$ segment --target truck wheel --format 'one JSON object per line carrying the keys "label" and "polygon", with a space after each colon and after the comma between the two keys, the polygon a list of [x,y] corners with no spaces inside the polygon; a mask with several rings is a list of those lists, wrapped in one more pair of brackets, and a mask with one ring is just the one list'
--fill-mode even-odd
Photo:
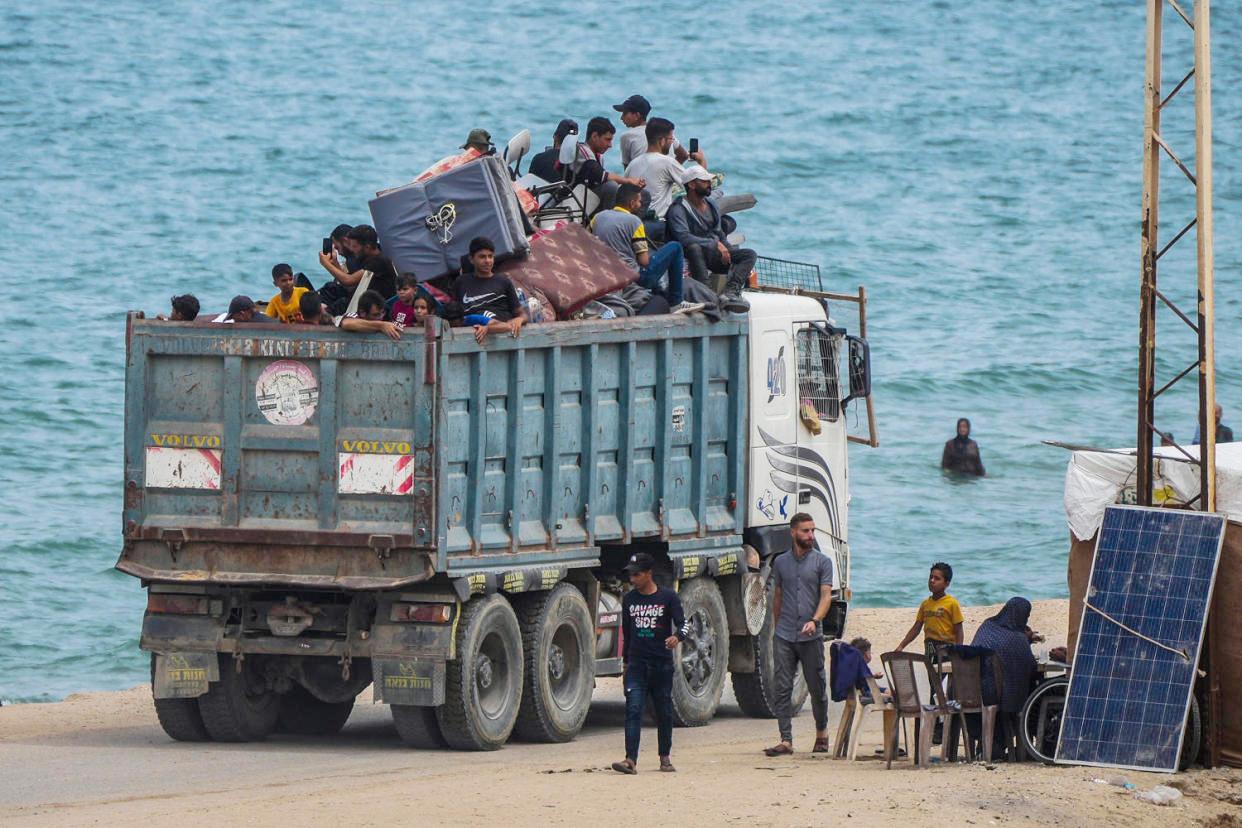
{"label": "truck wheel", "polygon": [[215,741],[226,742],[262,741],[275,729],[280,709],[280,697],[267,687],[252,658],[244,659],[242,673],[237,673],[231,655],[219,654],[220,681],[212,684],[207,694],[198,698],[198,705],[207,732]]}
{"label": "truck wheel", "polygon": [[515,733],[522,740],[543,742],[566,742],[572,740],[583,726],[589,709],[594,683],[594,631],[591,613],[581,593],[569,583],[561,583],[551,591],[532,594],[515,603],[521,630],[525,665],[523,689]]}
{"label": "truck wheel", "polygon": [[[735,697],[740,708],[745,715],[755,718],[771,719],[776,717],[773,645],[775,622],[773,615],[772,593],[775,585],[769,577],[765,590],[766,607],[762,626],[758,634],[749,638],[749,643],[754,649],[755,669],[754,673],[732,673],[731,678]],[[797,715],[807,699],[808,691],[802,671],[798,669],[795,673],[794,683],[791,697],[791,715]]]}
{"label": "truck wheel", "polygon": [[402,742],[408,746],[419,749],[436,749],[445,747],[447,743],[443,736],[437,719],[435,707],[404,705],[390,705],[394,724]]}
{"label": "truck wheel", "polygon": [[680,586],[679,593],[688,626],[687,638],[679,647],[674,675],[672,698],[675,724],[685,727],[705,725],[714,716],[722,694],[728,663],[729,631],[723,598],[714,580],[700,577],[687,580]]}
{"label": "truck wheel", "polygon": [[[161,727],[168,736],[177,741],[192,742],[200,742],[211,741],[203,722],[196,698],[181,698],[159,699],[153,697],[156,714]],[[154,689],[155,654],[151,658],[152,685]]]}
{"label": "truck wheel", "polygon": [[276,730],[279,732],[300,735],[327,736],[336,734],[345,726],[354,706],[354,700],[332,703],[321,701],[300,685],[295,685],[291,691],[280,698],[279,710]]}
{"label": "truck wheel", "polygon": [[458,628],[456,647],[457,658],[447,664],[445,704],[435,708],[442,735],[449,746],[461,750],[494,750],[502,746],[513,730],[520,705],[523,686],[522,638],[514,610],[503,596],[496,594],[488,597],[476,597],[464,605]]}

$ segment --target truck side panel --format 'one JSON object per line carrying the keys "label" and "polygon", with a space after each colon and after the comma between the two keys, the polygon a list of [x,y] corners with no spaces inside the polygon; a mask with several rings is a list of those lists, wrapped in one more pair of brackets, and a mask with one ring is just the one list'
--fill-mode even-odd
{"label": "truck side panel", "polygon": [[525,561],[591,559],[595,544],[702,537],[741,532],[747,370],[744,326],[735,322],[689,322],[676,316],[525,327],[518,339],[493,336],[482,350],[463,335],[444,341],[441,356],[439,487],[439,567],[451,572]]}

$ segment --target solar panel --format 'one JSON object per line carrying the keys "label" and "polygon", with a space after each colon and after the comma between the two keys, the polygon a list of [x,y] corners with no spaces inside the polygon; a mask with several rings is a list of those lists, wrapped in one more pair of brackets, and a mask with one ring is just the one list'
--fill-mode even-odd
{"label": "solar panel", "polygon": [[1225,517],[1208,513],[1110,505],[1100,528],[1063,715],[1056,762],[1176,772],[1199,657],[1208,607],[1225,531]]}

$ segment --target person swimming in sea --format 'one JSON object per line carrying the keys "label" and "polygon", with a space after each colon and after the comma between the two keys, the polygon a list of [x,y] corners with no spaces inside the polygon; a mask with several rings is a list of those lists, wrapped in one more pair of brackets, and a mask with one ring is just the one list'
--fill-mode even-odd
{"label": "person swimming in sea", "polygon": [[943,470],[978,476],[986,475],[981,459],[977,442],[969,438],[971,427],[970,421],[966,418],[959,418],[957,422],[956,429],[957,433],[955,437],[947,441],[944,447],[941,464]]}

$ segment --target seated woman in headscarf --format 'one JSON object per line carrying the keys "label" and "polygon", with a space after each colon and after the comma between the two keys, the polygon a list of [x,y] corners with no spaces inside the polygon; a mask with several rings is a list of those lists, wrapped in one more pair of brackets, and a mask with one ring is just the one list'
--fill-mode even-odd
{"label": "seated woman in headscarf", "polygon": [[[1001,719],[1008,718],[1016,728],[1016,719],[1033,686],[1036,672],[1036,660],[1031,649],[1031,634],[1028,624],[1032,604],[1025,598],[1014,597],[1009,599],[1000,612],[984,621],[971,641],[972,646],[991,649],[1001,661],[1004,685],[996,695],[990,670],[983,671],[985,699],[999,697]],[[1002,730],[997,727],[998,738]]]}
{"label": "seated woman in headscarf", "polygon": [[950,471],[979,476],[984,476],[986,473],[982,464],[977,443],[969,437],[971,426],[970,421],[966,418],[960,418],[957,422],[957,435],[953,438],[946,442],[942,456],[941,468]]}

